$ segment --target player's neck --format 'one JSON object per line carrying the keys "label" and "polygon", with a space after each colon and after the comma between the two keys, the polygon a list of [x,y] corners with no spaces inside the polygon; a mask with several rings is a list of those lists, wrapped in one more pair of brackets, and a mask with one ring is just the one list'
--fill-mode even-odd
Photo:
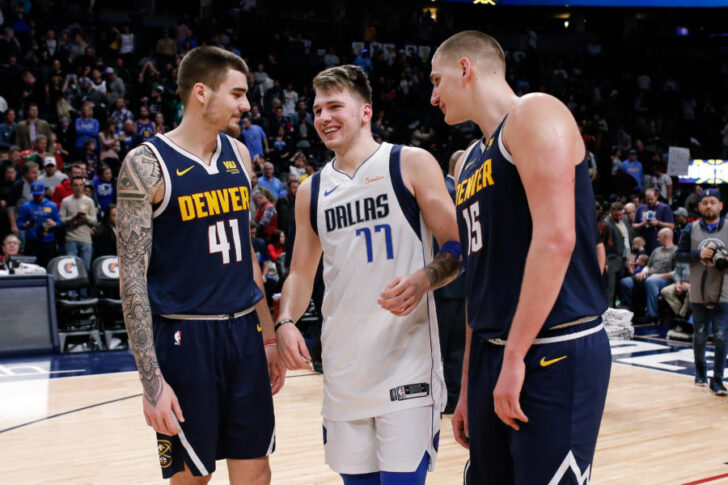
{"label": "player's neck", "polygon": [[491,137],[504,118],[510,111],[519,98],[504,81],[495,87],[482,87],[474,93],[474,102],[470,105],[477,108],[471,119],[478,125],[486,140]]}
{"label": "player's neck", "polygon": [[178,127],[164,135],[171,140],[177,145],[208,163],[210,162],[217,148],[217,139],[219,131],[207,124],[200,120],[193,120],[184,118]]}
{"label": "player's neck", "polygon": [[379,144],[371,137],[370,130],[362,130],[362,135],[357,140],[338,150],[335,150],[335,161],[336,169],[352,176],[360,166],[364,162],[379,148]]}

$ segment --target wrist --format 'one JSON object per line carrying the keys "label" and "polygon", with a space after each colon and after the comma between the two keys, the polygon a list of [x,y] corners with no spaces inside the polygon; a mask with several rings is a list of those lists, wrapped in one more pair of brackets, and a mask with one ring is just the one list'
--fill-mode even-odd
{"label": "wrist", "polygon": [[274,331],[276,334],[280,327],[284,325],[290,324],[294,324],[295,326],[295,322],[290,318],[283,318],[278,321],[274,326]]}

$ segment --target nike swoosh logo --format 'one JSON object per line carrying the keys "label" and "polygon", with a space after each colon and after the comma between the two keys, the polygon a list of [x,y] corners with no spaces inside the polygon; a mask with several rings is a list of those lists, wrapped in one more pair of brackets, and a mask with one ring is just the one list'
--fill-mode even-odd
{"label": "nike swoosh logo", "polygon": [[339,186],[339,185],[336,186],[331,189],[325,191],[324,194],[325,197],[329,195],[335,191]]}
{"label": "nike swoosh logo", "polygon": [[182,171],[181,172],[178,168],[175,173],[179,176],[183,176],[185,174],[193,168],[194,168],[194,164],[186,169]]}
{"label": "nike swoosh logo", "polygon": [[567,356],[561,356],[563,357],[554,358],[556,359],[546,360],[543,356],[540,362],[541,367],[546,367],[551,365],[557,362],[567,358]]}
{"label": "nike swoosh logo", "polygon": [[259,324],[257,324],[257,331],[260,332],[262,331],[262,326]]}

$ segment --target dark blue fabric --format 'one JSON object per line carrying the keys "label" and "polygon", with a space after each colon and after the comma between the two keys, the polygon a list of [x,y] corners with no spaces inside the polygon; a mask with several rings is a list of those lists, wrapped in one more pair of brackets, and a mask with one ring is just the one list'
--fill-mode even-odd
{"label": "dark blue fabric", "polygon": [[[464,261],[469,324],[476,334],[484,338],[506,338],[519,301],[526,261],[532,237],[532,221],[527,197],[516,166],[504,157],[499,148],[498,138],[503,126],[501,122],[481,155],[480,146],[476,147],[469,156],[459,177],[456,193],[458,223]],[[576,241],[560,292],[549,315],[543,325],[544,329],[584,317],[601,315],[607,308],[606,296],[596,256],[594,227],[596,227],[595,202],[586,157],[575,169],[575,229]]]}
{"label": "dark blue fabric", "polygon": [[[172,320],[155,316],[153,327],[155,348],[161,371],[178,398],[185,420],[181,425],[187,439],[209,473],[215,470],[215,459],[250,459],[265,456],[271,444],[274,428],[273,405],[266,358],[256,313],[252,312],[236,319],[224,320]],[[169,446],[168,461],[160,461],[164,478],[169,478],[175,473],[183,470],[185,461],[195,475],[201,475],[177,437],[156,434],[161,446]]]}
{"label": "dark blue fabric", "polygon": [[318,235],[317,222],[317,211],[320,187],[320,171],[314,173],[311,178],[311,187],[310,210],[310,220],[313,231]]}
{"label": "dark blue fabric", "polygon": [[341,474],[343,480],[345,485],[424,485],[430,460],[429,455],[426,453],[415,471],[411,472],[384,472],[384,471],[365,474],[359,474],[355,475],[349,474]]}
{"label": "dark blue fabric", "polygon": [[[470,484],[484,483],[525,485],[553,483],[564,484],[584,484],[569,467],[561,478],[556,476],[557,471],[571,452],[581,475],[585,473],[592,462],[605,402],[611,366],[610,346],[605,331],[601,331],[584,337],[550,344],[532,346],[525,358],[526,373],[520,399],[521,407],[529,422],[520,424],[520,430],[516,431],[504,424],[494,412],[493,392],[501,370],[504,346],[494,345],[474,335],[471,343],[469,375],[468,408],[470,447]],[[569,328],[566,333],[574,333],[593,326],[598,321]]]}
{"label": "dark blue fabric", "polygon": [[402,145],[394,145],[391,149],[389,166],[390,176],[395,193],[400,206],[407,220],[417,236],[421,239],[419,208],[414,197],[409,191],[404,183],[401,171],[401,155]]}
{"label": "dark blue fabric", "polygon": [[[262,292],[254,281],[250,247],[249,205],[250,185],[231,145],[232,140],[222,133],[217,140],[222,144],[217,162],[218,173],[211,175],[195,160],[180,153],[157,136],[148,142],[156,148],[163,159],[170,177],[171,195],[166,209],[153,220],[153,246],[148,275],[150,305],[154,314],[198,314],[203,315],[235,313],[252,306],[262,298]],[[218,199],[219,211],[212,209],[204,193],[213,194]],[[224,251],[216,250],[213,244],[221,244],[225,239],[229,247]],[[195,196],[199,203],[193,202]]]}

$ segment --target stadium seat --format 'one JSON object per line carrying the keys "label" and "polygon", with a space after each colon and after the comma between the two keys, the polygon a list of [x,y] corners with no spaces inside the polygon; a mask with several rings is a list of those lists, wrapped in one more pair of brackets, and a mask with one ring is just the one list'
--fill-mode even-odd
{"label": "stadium seat", "polygon": [[127,336],[120,297],[119,278],[119,265],[117,256],[103,256],[94,260],[92,267],[94,294],[98,299],[97,314],[107,348],[112,349],[111,342],[115,335]]}
{"label": "stadium seat", "polygon": [[96,312],[98,298],[83,298],[79,296],[82,289],[89,290],[89,277],[82,260],[75,256],[61,256],[52,259],[48,265],[48,273],[53,275],[55,282],[56,303],[58,319],[59,344],[61,352],[67,351],[65,345],[68,337],[81,336],[93,339],[93,343],[89,343],[88,349],[100,348],[101,340]]}

